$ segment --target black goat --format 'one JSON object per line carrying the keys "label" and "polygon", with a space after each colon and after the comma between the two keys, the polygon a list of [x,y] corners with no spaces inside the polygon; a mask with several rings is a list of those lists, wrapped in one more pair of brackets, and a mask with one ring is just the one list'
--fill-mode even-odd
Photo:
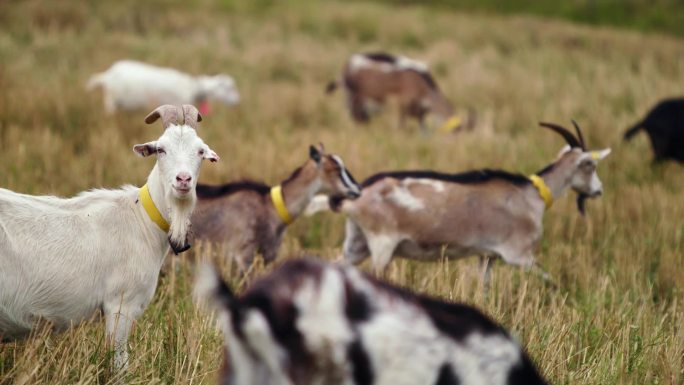
{"label": "black goat", "polygon": [[678,161],[684,163],[684,98],[678,98],[674,99],[668,99],[660,102],[647,114],[645,118],[637,123],[625,132],[624,139],[629,140],[642,129],[645,129],[650,138],[654,154],[654,162],[659,162],[668,159],[673,159]]}

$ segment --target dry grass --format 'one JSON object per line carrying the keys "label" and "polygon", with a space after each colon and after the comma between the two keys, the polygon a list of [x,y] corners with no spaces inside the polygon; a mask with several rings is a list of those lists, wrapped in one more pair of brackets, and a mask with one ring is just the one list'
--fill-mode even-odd
{"label": "dry grass", "polygon": [[[531,173],[548,163],[562,145],[560,137],[536,127],[537,120],[567,122],[573,117],[582,124],[593,147],[611,146],[614,152],[598,167],[607,193],[599,200],[590,202],[585,220],[577,214],[571,197],[558,201],[546,216],[546,233],[537,257],[560,282],[560,290],[548,290],[537,278],[500,263],[494,270],[491,296],[482,299],[475,260],[426,264],[394,261],[390,275],[391,281],[449,299],[471,303],[483,308],[518,337],[553,384],[680,384],[684,382],[683,267],[684,259],[684,168],[680,165],[649,166],[650,152],[645,136],[625,145],[620,133],[658,99],[679,93],[684,72],[684,42],[672,38],[582,27],[521,17],[505,18],[361,3],[302,3],[266,7],[267,2],[213,2],[198,0],[162,6],[154,2],[0,2],[0,186],[28,193],[70,195],[87,188],[143,182],[153,163],[133,156],[131,146],[157,136],[160,127],[143,125],[144,112],[104,117],[100,95],[83,91],[87,77],[121,58],[135,58],[196,73],[226,72],[235,76],[244,99],[241,107],[230,110],[218,108],[204,122],[201,135],[222,157],[221,164],[204,166],[202,181],[220,182],[248,175],[274,184],[306,159],[308,144],[323,141],[329,150],[342,155],[358,179],[384,169],[427,168],[449,171],[488,167]],[[43,331],[25,341],[0,345],[0,383],[32,384],[153,383],[213,383],[220,358],[220,335],[191,302],[191,262],[177,260],[161,279],[154,300],[138,323],[131,341],[131,368],[124,378],[109,371],[110,354],[104,344],[103,325],[97,320],[57,336]],[[355,127],[346,115],[341,95],[326,97],[322,90],[351,51],[380,48],[424,58],[431,64],[442,87],[461,110],[476,109],[479,118],[475,130],[460,135],[421,137],[416,130],[396,130],[394,115],[388,112],[367,127]],[[342,218],[329,214],[298,220],[288,233],[282,257],[311,253],[334,259],[343,236]],[[191,254],[216,256],[209,246],[201,245]]]}

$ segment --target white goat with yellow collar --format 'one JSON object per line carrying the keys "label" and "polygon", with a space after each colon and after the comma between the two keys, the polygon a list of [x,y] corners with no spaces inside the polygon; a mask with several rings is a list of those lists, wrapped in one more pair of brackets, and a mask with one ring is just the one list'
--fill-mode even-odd
{"label": "white goat with yellow collar", "polygon": [[[67,199],[50,196],[30,196],[0,188],[0,316],[0,338],[20,338],[29,334],[39,320],[49,321],[57,331],[89,319],[96,310],[103,309],[107,332],[114,346],[116,367],[124,367],[127,361],[127,339],[134,320],[144,311],[154,294],[161,265],[170,245],[175,252],[186,251],[190,217],[196,201],[195,188],[202,159],[216,161],[220,158],[197,136],[196,129],[201,117],[192,105],[180,107],[166,105],[158,108],[145,119],[148,124],[162,117],[165,133],[155,141],[134,146],[134,151],[141,156],[157,155],[157,161],[143,188],[127,186],[117,190],[92,190]],[[183,124],[176,124],[176,120],[182,116]]]}

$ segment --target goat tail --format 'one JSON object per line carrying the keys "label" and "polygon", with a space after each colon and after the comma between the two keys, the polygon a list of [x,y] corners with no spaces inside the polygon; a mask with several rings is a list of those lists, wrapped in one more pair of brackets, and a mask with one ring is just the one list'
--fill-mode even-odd
{"label": "goat tail", "polygon": [[339,80],[332,80],[326,85],[326,89],[325,90],[326,94],[331,94],[338,88],[340,84]]}
{"label": "goat tail", "polygon": [[304,214],[306,216],[311,216],[317,213],[322,211],[326,211],[330,210],[330,199],[325,195],[315,195],[305,209]]}
{"label": "goat tail", "polygon": [[640,121],[634,125],[625,132],[624,136],[624,140],[627,141],[629,140],[640,131],[643,127],[643,121]]}
{"label": "goat tail", "polygon": [[215,309],[221,313],[226,312],[230,312],[235,306],[235,297],[232,291],[221,277],[215,267],[205,263],[200,263],[197,269],[194,288],[194,296],[197,302],[207,301],[211,308]]}
{"label": "goat tail", "polygon": [[87,83],[86,88],[87,91],[91,91],[99,86],[102,86],[104,83],[105,73],[99,73],[90,77],[90,78]]}

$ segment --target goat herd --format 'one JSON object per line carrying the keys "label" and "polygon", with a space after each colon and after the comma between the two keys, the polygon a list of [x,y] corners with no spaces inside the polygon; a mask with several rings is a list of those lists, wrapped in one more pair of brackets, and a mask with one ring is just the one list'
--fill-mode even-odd
{"label": "goat herd", "polygon": [[[268,262],[275,260],[286,226],[302,213],[329,209],[347,216],[342,265],[311,259],[288,260],[268,276],[255,280],[241,297],[234,294],[211,267],[200,267],[196,291],[215,305],[225,336],[225,359],[220,381],[229,384],[540,384],[546,383],[523,350],[507,332],[473,307],[441,301],[390,285],[351,266],[370,257],[374,272],[380,276],[394,256],[422,260],[480,255],[484,262],[491,256],[536,272],[551,284],[554,280],[535,263],[534,253],[543,233],[542,218],[546,209],[568,189],[576,190],[578,210],[584,214],[586,199],[600,196],[604,190],[596,172],[598,162],[610,153],[610,149],[591,151],[586,147],[580,127],[574,122],[575,133],[557,124],[540,123],[563,137],[567,145],[553,162],[531,177],[488,169],[455,174],[432,171],[401,171],[377,173],[358,185],[339,156],[327,154],[322,146],[311,146],[306,162],[276,187],[246,180],[215,187],[197,184],[202,159],[218,162],[220,157],[196,134],[203,115],[191,103],[199,103],[206,112],[208,98],[235,104],[239,98],[232,79],[224,75],[194,79],[175,71],[127,61],[93,77],[88,85],[105,87],[105,108],[110,112],[168,98],[170,103],[157,108],[144,119],[148,125],[160,120],[165,130],[157,140],[133,146],[138,156],[158,158],[143,187],[126,186],[117,190],[94,189],[69,199],[26,195],[0,188],[0,335],[4,340],[24,337],[43,319],[59,331],[85,320],[101,308],[115,353],[115,367],[125,369],[128,359],[127,339],[132,325],[153,298],[162,264],[169,247],[177,254],[191,248],[191,227],[196,238],[223,244],[244,273],[258,253]],[[451,131],[462,124],[423,64],[406,58],[375,53],[354,55],[346,64],[341,78],[328,85],[329,92],[343,84],[352,117],[361,123],[392,94],[400,102],[400,122],[411,116],[425,129],[425,114],[434,113],[442,131]],[[667,118],[648,118],[627,133],[628,138],[642,126],[648,128],[657,157],[683,159],[669,140],[661,141],[650,129]],[[183,91],[173,95],[155,89],[154,84],[171,80]],[[139,91],[125,85],[127,76],[132,74]],[[485,263],[485,283],[489,276],[489,263]]]}

